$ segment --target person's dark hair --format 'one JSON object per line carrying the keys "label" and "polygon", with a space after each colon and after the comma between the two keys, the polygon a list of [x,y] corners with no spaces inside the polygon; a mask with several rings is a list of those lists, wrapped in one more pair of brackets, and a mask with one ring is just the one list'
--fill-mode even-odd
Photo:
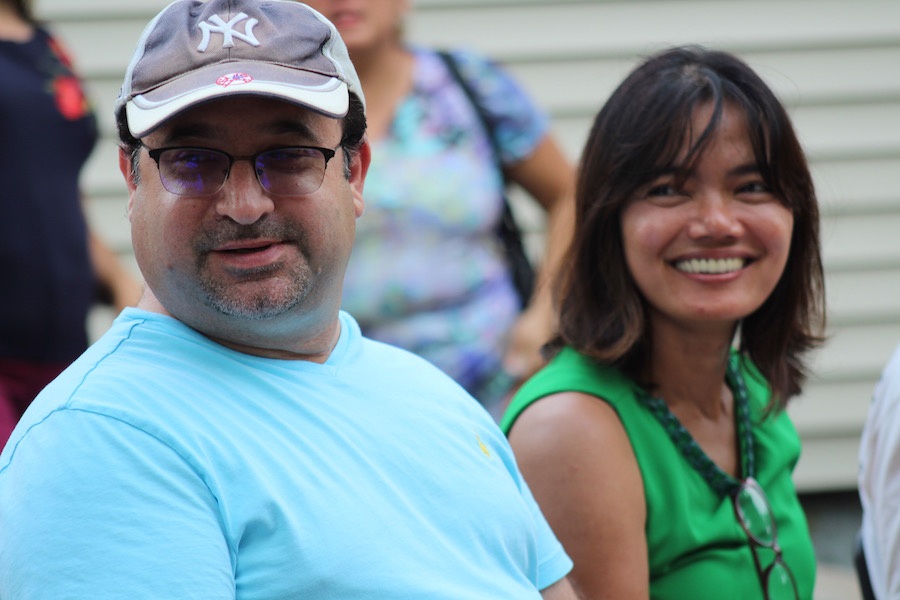
{"label": "person's dark hair", "polygon": [[32,9],[30,0],[8,0],[9,3],[21,18],[30,23],[35,23],[36,21]]}
{"label": "person's dark hair", "polygon": [[355,156],[364,139],[367,127],[367,122],[364,105],[357,95],[351,92],[349,98],[349,106],[347,115],[343,118],[343,132],[340,144],[344,151],[344,158],[345,176],[349,178],[350,174],[349,167],[351,159]]}
{"label": "person's dark hair", "polygon": [[[342,119],[343,131],[340,145],[344,151],[344,175],[349,177],[349,164],[358,151],[363,141],[367,127],[367,122],[364,105],[357,95],[351,92],[349,96],[349,106],[347,115]],[[137,168],[139,153],[141,145],[140,140],[132,136],[129,130],[126,111],[123,107],[116,116],[116,124],[120,145],[131,157],[132,171],[137,178],[138,173]]]}
{"label": "person's dark hair", "polygon": [[[693,46],[670,49],[649,57],[622,82],[596,116],[582,155],[576,193],[576,226],[569,253],[556,282],[555,297],[560,312],[558,333],[545,350],[550,356],[566,344],[602,363],[612,364],[644,386],[651,387],[647,370],[652,344],[645,303],[626,265],[621,229],[621,214],[628,201],[663,169],[689,167],[704,150],[719,123],[725,103],[740,110],[745,117],[755,157],[766,184],[793,214],[793,232],[786,268],[770,297],[740,324],[739,352],[750,358],[773,389],[769,409],[784,408],[789,398],[799,394],[807,373],[803,355],[821,342],[824,325],[824,281],[819,238],[819,215],[811,174],[786,110],[761,78],[743,61],[728,53]],[[709,125],[694,140],[686,158],[678,161],[696,110],[707,103],[714,107]]]}

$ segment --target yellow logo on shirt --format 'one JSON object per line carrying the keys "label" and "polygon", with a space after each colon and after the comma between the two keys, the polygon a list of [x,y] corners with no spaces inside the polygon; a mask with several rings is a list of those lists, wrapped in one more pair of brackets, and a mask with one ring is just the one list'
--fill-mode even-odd
{"label": "yellow logo on shirt", "polygon": [[489,449],[480,438],[480,436],[476,433],[475,435],[480,449],[487,457],[491,457],[491,454]]}

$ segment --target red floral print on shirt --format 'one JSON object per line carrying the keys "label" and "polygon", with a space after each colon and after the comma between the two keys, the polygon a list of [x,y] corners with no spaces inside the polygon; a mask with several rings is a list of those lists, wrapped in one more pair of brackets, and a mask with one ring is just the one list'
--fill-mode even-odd
{"label": "red floral print on shirt", "polygon": [[75,120],[83,117],[88,111],[87,102],[79,82],[73,75],[68,77],[59,77],[53,81],[53,85],[57,108],[64,117],[70,120]]}
{"label": "red floral print on shirt", "polygon": [[52,92],[55,98],[57,108],[64,117],[70,120],[76,120],[82,118],[89,113],[90,108],[79,80],[72,72],[73,64],[68,54],[58,41],[50,36],[48,43],[50,49],[63,67],[58,75],[52,81]]}

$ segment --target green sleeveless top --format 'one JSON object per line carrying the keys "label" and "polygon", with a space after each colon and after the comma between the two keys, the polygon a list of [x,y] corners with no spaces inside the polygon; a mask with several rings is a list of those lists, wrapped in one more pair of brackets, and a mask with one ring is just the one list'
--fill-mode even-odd
{"label": "green sleeveless top", "polygon": [[[602,398],[615,410],[629,437],[643,480],[647,515],[645,528],[649,557],[650,597],[656,599],[720,600],[724,598],[763,598],[750,544],[735,515],[731,498],[720,496],[686,460],[660,422],[640,399],[640,387],[616,369],[600,365],[570,348],[565,348],[517,392],[501,421],[501,428],[508,434],[518,416],[532,403],[548,395],[568,391],[577,391]],[[800,453],[800,440],[787,414],[782,411],[761,419],[769,397],[768,387],[754,366],[734,353],[732,357],[745,379],[748,391],[755,456],[755,477],[767,495],[776,521],[778,542],[783,552],[783,558],[793,572],[801,599],[812,599],[816,568],[814,552],[805,515],[798,499],[791,477]],[[764,568],[771,563],[775,553],[765,549],[758,549]]]}

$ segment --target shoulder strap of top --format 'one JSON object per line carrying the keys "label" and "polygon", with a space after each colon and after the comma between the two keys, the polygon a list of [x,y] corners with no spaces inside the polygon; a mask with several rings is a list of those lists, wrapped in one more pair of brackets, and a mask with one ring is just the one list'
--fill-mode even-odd
{"label": "shoulder strap of top", "polygon": [[457,61],[449,51],[441,50],[436,53],[443,62],[456,83],[465,94],[470,103],[475,110],[483,130],[487,136],[494,154],[495,160],[500,171],[504,176],[504,182],[506,182],[506,177],[503,171],[500,148],[498,141],[488,119],[484,108],[480,102],[472,86],[465,78],[462,74]]}
{"label": "shoulder strap of top", "polygon": [[[524,246],[521,230],[517,222],[506,194],[502,194],[503,209],[501,217],[496,229],[509,262],[514,285],[518,294],[521,306],[526,307],[534,290],[536,275]],[[486,112],[470,82],[465,79],[456,60],[450,52],[441,50],[436,53],[469,101],[475,112],[492,148],[496,167],[503,179],[504,187],[509,183],[502,162],[500,144]]]}

